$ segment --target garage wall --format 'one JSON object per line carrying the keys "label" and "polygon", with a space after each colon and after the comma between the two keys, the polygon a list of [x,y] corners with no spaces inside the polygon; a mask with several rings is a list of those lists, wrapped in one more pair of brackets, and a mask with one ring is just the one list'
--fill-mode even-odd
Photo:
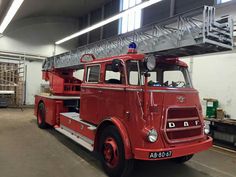
{"label": "garage wall", "polygon": [[[27,19],[20,21],[16,23],[13,22],[7,29],[7,30],[4,34],[4,36],[0,37],[0,51],[7,51],[23,53],[27,53],[37,55],[48,56],[52,56],[54,51],[54,42],[59,39],[65,36],[78,30],[78,24],[76,20],[72,19],[63,18],[49,17],[34,17],[36,18]],[[61,53],[67,50],[75,48],[77,43],[77,38],[63,45],[57,47],[56,53]]]}
{"label": "garage wall", "polygon": [[[85,27],[89,25],[89,18],[93,17],[90,23],[95,23],[100,20],[104,15],[104,18],[111,16],[119,11],[119,0],[113,0],[101,8],[94,11],[89,15],[83,16],[79,20],[73,19],[53,17],[40,17],[24,20],[10,25],[7,30],[5,36],[0,37],[0,51],[8,51],[46,56],[52,56],[54,53],[54,47],[53,43],[58,39]],[[236,54],[225,54],[209,56],[194,57],[192,65],[193,69],[193,80],[195,87],[201,92],[201,98],[208,97],[214,97],[218,98],[222,106],[231,116],[236,118],[236,112],[234,109],[236,105],[233,91],[236,88],[232,80],[228,81],[227,78],[231,78],[236,71],[234,67],[236,64],[236,60],[234,61]],[[117,21],[103,27],[96,32],[82,36],[78,39],[72,40],[66,44],[57,46],[55,54],[58,54],[81,45],[98,40],[101,38],[108,38],[117,34],[118,32],[118,21]],[[39,92],[40,86],[43,82],[41,79],[41,62],[27,62],[27,75],[26,88],[27,92],[26,101],[27,104],[33,104],[33,96]],[[143,16],[144,20],[143,23],[146,24],[159,20],[156,18],[165,18],[169,15],[171,15],[171,9],[170,4],[174,0],[168,0],[158,5],[154,9],[154,6],[149,9],[144,11]],[[181,0],[176,0],[172,15],[179,13],[185,8],[192,9],[191,3],[195,7],[196,7],[204,3],[212,3],[213,1],[202,0],[197,2],[192,3]],[[217,11],[219,15],[227,14],[231,13],[236,18],[236,5],[231,3],[231,4],[219,6]],[[165,9],[165,14],[164,12],[159,15],[155,13]],[[219,81],[222,80],[224,87],[220,86]],[[188,58],[183,59],[189,63],[190,59]],[[222,69],[222,75],[219,74],[219,69]],[[217,72],[217,76],[213,74]],[[230,97],[230,92],[233,95]]]}
{"label": "garage wall", "polygon": [[[62,18],[50,17],[40,17],[36,18],[28,19],[15,23],[11,24],[7,29],[6,33],[0,39],[0,51],[5,51],[30,54],[36,55],[47,56],[52,56],[54,53],[54,42],[59,39],[65,36],[78,30],[78,21],[73,19]],[[41,78],[41,74],[42,62],[36,61],[30,62],[26,61],[27,70],[26,77],[26,104],[29,105],[34,104],[34,95],[40,92],[40,84],[44,82]],[[69,42],[64,45],[61,45],[56,48],[55,54],[58,54],[67,51],[67,50],[75,48],[77,44],[77,39],[76,39]],[[11,62],[15,61],[9,60],[4,60],[0,58],[0,61]]]}
{"label": "garage wall", "polygon": [[[165,0],[158,3],[142,10],[142,26],[163,20],[173,16],[190,10],[205,5],[214,5],[214,0],[191,0],[185,1],[187,0]],[[112,0],[106,4],[102,7],[90,12],[90,13],[83,16],[79,19],[79,23],[80,29],[82,29],[97,22],[107,18],[115,14],[119,13],[120,7],[120,0]],[[99,40],[108,38],[114,36],[118,34],[119,24],[118,20],[101,28],[95,30],[87,34],[80,36],[79,39],[78,46],[82,46]]]}
{"label": "garage wall", "polygon": [[164,0],[143,10],[143,25],[145,25],[163,20],[168,18],[185,12],[195,8],[201,7],[204,5],[212,5],[214,4],[214,0]]}
{"label": "garage wall", "polygon": [[201,102],[203,106],[205,114],[205,101],[203,101],[203,98],[215,98],[219,100],[219,106],[225,110],[227,115],[228,114],[232,117],[230,118],[236,119],[236,91],[235,93],[236,87],[235,77],[236,75],[236,49],[232,52],[228,53],[227,52],[223,53],[210,55],[200,56],[195,56],[191,58],[183,58],[182,60],[188,63],[192,77],[194,87],[199,91]]}
{"label": "garage wall", "polygon": [[[34,103],[34,95],[40,93],[40,85],[45,82],[42,79],[42,75],[41,70],[42,62],[38,61],[26,61],[25,64],[26,68],[25,72],[26,78],[26,101],[25,99],[26,105],[33,105]],[[0,61],[3,62],[10,63],[14,63],[18,64],[19,62],[20,61],[12,60],[2,59],[0,56]]]}
{"label": "garage wall", "polygon": [[34,95],[40,93],[40,87],[42,83],[46,83],[42,80],[42,71],[41,73],[42,62],[36,61],[31,62],[27,61],[26,64],[27,68],[26,75],[26,98],[25,103],[26,101],[26,105],[33,105],[34,103]]}
{"label": "garage wall", "polygon": [[[80,29],[82,29],[94,24],[102,20],[110,17],[118,13],[119,11],[120,4],[120,0],[112,0],[100,8],[96,9],[85,15],[79,18],[79,25]],[[116,21],[115,21],[102,27],[90,32],[79,37],[78,46],[81,46],[91,43],[114,36],[118,34],[118,28],[119,28],[118,24],[118,20]]]}
{"label": "garage wall", "polygon": [[[236,119],[236,92],[235,94],[236,87],[236,83],[234,77],[236,74],[236,48],[233,51],[211,54],[200,56],[187,57],[182,59],[189,65],[193,81],[194,86],[200,93],[201,100],[204,110],[205,114],[205,101],[203,101],[203,98],[215,98],[219,100],[220,105],[226,112],[226,114],[230,114],[231,118]],[[236,3],[227,3],[217,6],[217,16],[219,16],[230,14],[233,18],[236,23]]]}

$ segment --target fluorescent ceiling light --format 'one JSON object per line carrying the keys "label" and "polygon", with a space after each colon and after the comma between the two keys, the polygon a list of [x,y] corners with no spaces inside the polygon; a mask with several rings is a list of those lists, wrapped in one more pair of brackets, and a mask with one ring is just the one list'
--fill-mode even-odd
{"label": "fluorescent ceiling light", "polygon": [[11,21],[22,4],[24,0],[14,0],[11,5],[11,6],[8,11],[3,20],[0,26],[0,33],[3,33],[4,31]]}
{"label": "fluorescent ceiling light", "polygon": [[87,28],[77,32],[58,41],[54,44],[60,44],[77,37],[89,32],[103,26],[121,18],[129,14],[135,13],[134,12],[150,6],[163,0],[147,0],[149,1],[144,1],[144,2],[139,4],[120,13],[114,16],[104,20],[91,26]]}

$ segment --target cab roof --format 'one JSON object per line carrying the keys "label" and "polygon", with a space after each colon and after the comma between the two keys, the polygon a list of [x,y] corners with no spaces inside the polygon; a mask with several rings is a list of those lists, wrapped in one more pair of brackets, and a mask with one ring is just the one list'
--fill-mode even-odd
{"label": "cab roof", "polygon": [[[104,58],[99,59],[95,58],[91,61],[84,62],[82,63],[86,65],[102,63],[106,62],[110,62],[115,59],[120,59],[124,61],[125,63],[128,60],[134,60],[141,61],[146,57],[149,55],[141,54],[126,54],[122,55],[116,56]],[[177,58],[157,56],[158,59],[157,64],[161,64],[161,63],[166,64],[175,65],[173,64],[177,65],[188,68],[187,67],[189,66],[184,62],[182,61]]]}

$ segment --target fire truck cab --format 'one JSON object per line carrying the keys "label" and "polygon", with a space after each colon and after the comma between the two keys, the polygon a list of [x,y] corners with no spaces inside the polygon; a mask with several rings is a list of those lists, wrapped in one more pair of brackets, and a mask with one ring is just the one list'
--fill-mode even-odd
{"label": "fire truck cab", "polygon": [[[91,151],[99,152],[105,172],[110,176],[127,176],[132,169],[134,159],[149,160],[175,159],[176,161],[183,162],[189,160],[193,154],[206,150],[212,146],[212,139],[204,133],[204,123],[201,106],[199,100],[198,91],[194,89],[189,74],[187,64],[181,61],[177,58],[171,58],[152,55],[137,54],[136,51],[131,49],[128,54],[109,58],[97,59],[92,55],[84,55],[81,59],[81,64],[75,68],[66,68],[43,71],[43,78],[50,83],[50,93],[37,95],[35,97],[35,113],[38,125],[41,128],[53,127],[57,130]],[[79,79],[74,76],[76,72],[82,73],[83,77]]]}

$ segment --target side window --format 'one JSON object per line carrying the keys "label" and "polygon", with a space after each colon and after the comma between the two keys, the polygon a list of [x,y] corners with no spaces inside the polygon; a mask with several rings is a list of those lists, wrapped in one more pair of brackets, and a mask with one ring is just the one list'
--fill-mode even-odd
{"label": "side window", "polygon": [[132,85],[139,85],[139,75],[138,71],[130,71],[129,74],[129,84]]}
{"label": "side window", "polygon": [[[148,77],[148,82],[158,82],[157,77],[157,72],[155,71],[151,71],[150,73],[149,71],[150,77]],[[141,81],[142,85],[144,85],[145,79],[143,74],[142,73],[141,79],[142,83]]]}
{"label": "side window", "polygon": [[182,71],[178,70],[171,70],[169,71],[164,71],[163,76],[163,80],[166,86],[168,85],[170,87],[185,87],[187,86],[185,80],[184,76]]}
{"label": "side window", "polygon": [[94,83],[98,83],[100,78],[100,66],[98,65],[94,65],[96,66],[89,66],[87,67],[87,71],[86,82]]}
{"label": "side window", "polygon": [[157,72],[155,71],[151,72],[149,72],[150,76],[148,79],[148,81],[158,82],[156,81],[158,81],[157,78]]}
{"label": "side window", "polygon": [[112,66],[111,64],[107,64],[106,66],[105,75],[105,83],[112,84],[121,84],[125,83],[123,82],[124,78],[122,75],[122,71],[116,72],[112,71]]}
{"label": "side window", "polygon": [[80,80],[83,81],[84,71],[84,69],[78,69],[80,70],[76,70],[73,74],[73,78],[74,76],[75,78]]}
{"label": "side window", "polygon": [[138,85],[140,84],[139,73],[138,63],[139,62],[130,60],[128,61],[127,62],[127,67],[128,77],[128,81],[130,85]]}

